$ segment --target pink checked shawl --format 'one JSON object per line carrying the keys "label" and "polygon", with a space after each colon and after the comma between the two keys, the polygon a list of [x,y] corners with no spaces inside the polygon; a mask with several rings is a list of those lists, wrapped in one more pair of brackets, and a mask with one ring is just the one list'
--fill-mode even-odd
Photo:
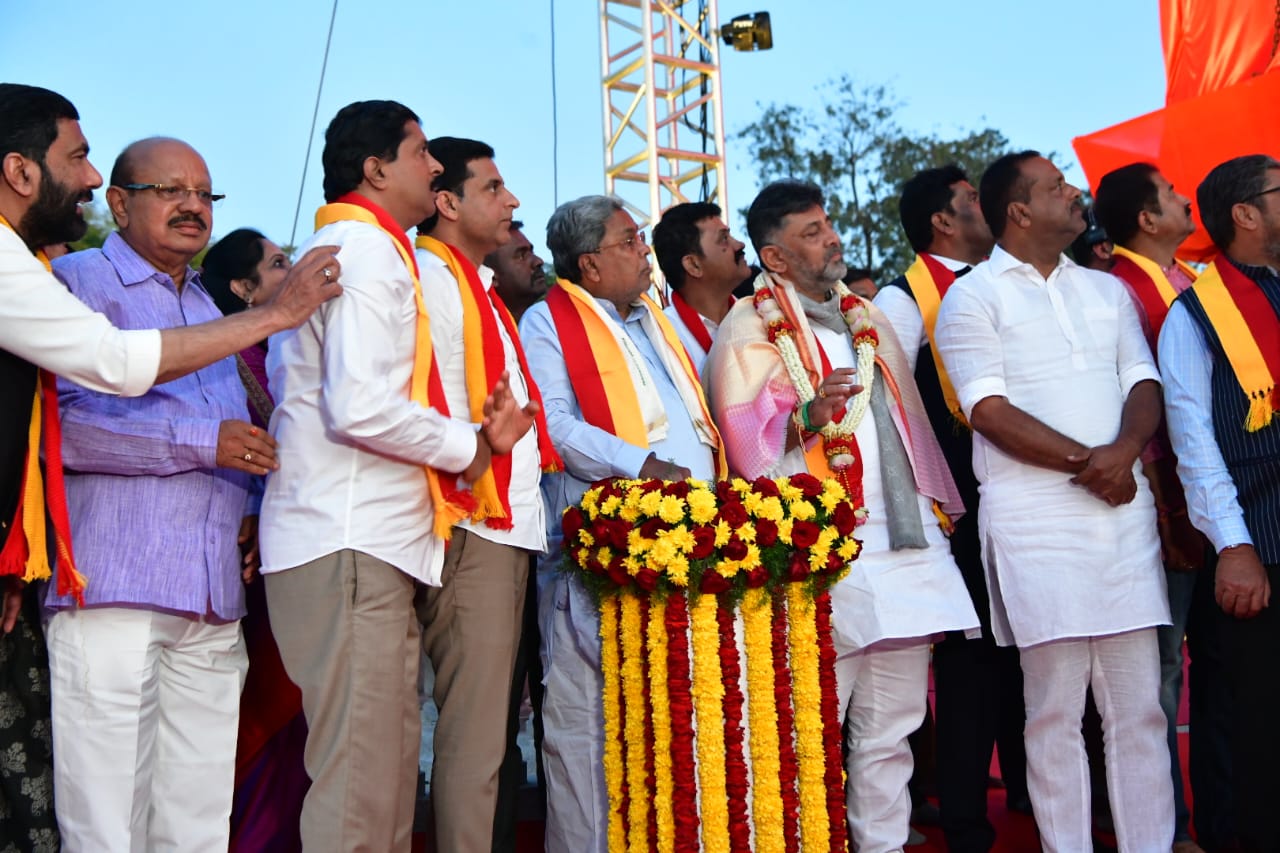
{"label": "pink checked shawl", "polygon": [[[713,417],[721,431],[731,471],[747,478],[758,477],[775,467],[784,453],[789,419],[798,402],[777,348],[768,339],[764,325],[750,299],[739,299],[721,324],[703,372]],[[891,407],[894,422],[905,445],[919,493],[933,499],[952,520],[959,518],[965,510],[932,429],[901,346],[886,316],[869,301],[864,300],[879,336],[877,360],[896,406]],[[812,364],[822,364],[814,335],[789,282],[773,277],[776,297],[792,308],[788,313],[796,318],[802,347],[807,347]],[[815,388],[822,377],[810,374]]]}

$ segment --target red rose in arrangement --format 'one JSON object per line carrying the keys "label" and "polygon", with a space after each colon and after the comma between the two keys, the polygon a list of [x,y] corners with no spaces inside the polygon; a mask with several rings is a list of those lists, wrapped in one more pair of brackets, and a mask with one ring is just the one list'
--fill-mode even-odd
{"label": "red rose in arrangement", "polygon": [[752,486],[754,491],[766,497],[776,497],[780,496],[780,492],[775,482],[771,479],[764,477],[760,477],[753,481]]}
{"label": "red rose in arrangement", "polygon": [[763,548],[771,546],[776,543],[778,536],[778,530],[777,525],[774,521],[767,519],[758,519],[755,523],[757,545]]}
{"label": "red rose in arrangement", "polygon": [[683,480],[667,484],[663,489],[664,494],[671,495],[682,498],[686,497],[689,493],[691,488],[687,481]]}
{"label": "red rose in arrangement", "polygon": [[645,590],[652,591],[657,588],[659,577],[657,573],[651,569],[645,568],[639,570],[635,576],[635,581],[636,585]]}
{"label": "red rose in arrangement", "polygon": [[827,572],[833,574],[840,571],[844,567],[844,563],[837,553],[832,552],[828,554],[826,565]]}
{"label": "red rose in arrangement", "polygon": [[628,544],[628,538],[629,524],[620,520],[608,520],[606,523],[605,533],[604,537],[610,546],[617,550],[626,551]]}
{"label": "red rose in arrangement", "polygon": [[741,560],[746,557],[748,550],[746,543],[741,540],[736,534],[723,547],[722,552],[725,558],[731,560]]}
{"label": "red rose in arrangement", "polygon": [[715,533],[712,528],[705,526],[697,526],[691,530],[694,540],[694,546],[691,550],[691,557],[695,559],[704,559],[712,555],[715,548]]}
{"label": "red rose in arrangement", "polygon": [[585,522],[585,517],[579,508],[575,506],[567,508],[562,518],[562,529],[564,540],[570,543],[577,543],[577,533],[582,529]]}
{"label": "red rose in arrangement", "polygon": [[806,498],[814,498],[820,495],[822,491],[822,485],[820,480],[807,473],[798,473],[793,475],[789,478],[790,484],[799,489]]}
{"label": "red rose in arrangement", "polygon": [[720,502],[724,502],[738,500],[737,492],[733,489],[732,484],[728,481],[721,480],[716,482],[715,487],[716,496]]}
{"label": "red rose in arrangement", "polygon": [[720,509],[720,517],[731,525],[735,529],[747,522],[749,517],[747,511],[741,502],[734,500],[723,503]]}
{"label": "red rose in arrangement", "polygon": [[627,572],[619,566],[618,568],[610,568],[607,573],[610,580],[618,587],[623,588],[630,585],[631,579]]}
{"label": "red rose in arrangement", "polygon": [[804,580],[809,574],[809,570],[807,559],[798,552],[793,552],[790,559],[787,569],[787,576],[790,581],[797,582]]}
{"label": "red rose in arrangement", "polygon": [[814,523],[807,521],[797,521],[793,523],[792,532],[792,542],[798,548],[809,548],[816,542],[822,530]]}
{"label": "red rose in arrangement", "polygon": [[659,518],[654,517],[648,519],[641,524],[639,530],[642,536],[649,539],[654,539],[663,531],[670,529],[670,525],[668,525]]}
{"label": "red rose in arrangement", "polygon": [[761,565],[749,571],[746,576],[746,586],[753,589],[763,587],[768,581],[770,576],[768,570]]}
{"label": "red rose in arrangement", "polygon": [[857,525],[857,517],[854,509],[848,502],[841,502],[836,507],[832,515],[832,521],[838,532],[841,536],[847,536],[854,530]]}
{"label": "red rose in arrangement", "polygon": [[699,586],[700,591],[707,594],[718,594],[726,591],[730,589],[730,581],[714,570],[705,572],[702,576]]}

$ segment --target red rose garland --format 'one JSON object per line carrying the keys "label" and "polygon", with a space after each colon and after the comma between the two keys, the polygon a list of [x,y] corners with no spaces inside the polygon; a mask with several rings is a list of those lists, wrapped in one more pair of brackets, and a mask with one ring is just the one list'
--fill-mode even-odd
{"label": "red rose garland", "polygon": [[[651,853],[658,853],[658,825],[657,821],[655,743],[652,709],[650,660],[647,654],[642,657],[644,707],[646,711],[644,716],[645,724],[645,782],[648,796],[655,805],[648,810],[648,846]],[[650,602],[648,598],[643,598],[640,603],[641,625],[647,625],[650,618]]]}
{"label": "red rose garland", "polygon": [[672,773],[674,778],[673,819],[675,826],[675,853],[700,853],[700,824],[697,805],[696,770],[694,758],[693,710],[688,641],[689,618],[685,594],[677,593],[668,597],[665,615],[668,638],[668,671],[672,737],[671,741]]}
{"label": "red rose garland", "polygon": [[779,735],[779,763],[783,821],[787,853],[797,853],[799,846],[799,802],[797,786],[798,766],[794,743],[794,717],[788,651],[787,616],[782,590],[776,590],[773,596],[772,645],[775,675],[775,690]]}
{"label": "red rose garland", "polygon": [[739,657],[734,628],[734,614],[722,597],[716,613],[720,636],[719,652],[725,693],[723,702],[724,714],[726,757],[726,789],[728,796],[730,843],[731,853],[751,853],[751,834],[748,819],[747,800],[749,792],[749,784],[744,752],[744,736],[742,725],[744,698],[741,690]]}
{"label": "red rose garland", "polygon": [[820,668],[819,673],[826,753],[825,780],[827,793],[832,853],[845,853],[848,847],[845,805],[845,782],[843,769],[842,732],[843,709],[839,708],[839,701],[834,672],[836,656],[832,635],[830,592],[824,591],[815,597],[815,625],[818,639]]}

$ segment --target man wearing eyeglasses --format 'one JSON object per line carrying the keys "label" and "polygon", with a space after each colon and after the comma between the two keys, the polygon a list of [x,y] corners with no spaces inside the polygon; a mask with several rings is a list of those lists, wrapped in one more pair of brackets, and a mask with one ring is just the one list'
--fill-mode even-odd
{"label": "man wearing eyeglasses", "polygon": [[1280,615],[1269,606],[1280,560],[1280,425],[1275,418],[1275,386],[1280,364],[1280,161],[1258,154],[1234,158],[1213,168],[1196,191],[1202,223],[1221,253],[1171,306],[1159,336],[1159,365],[1166,392],[1166,416],[1191,523],[1207,536],[1218,556],[1214,588],[1232,692],[1232,789],[1236,831],[1243,851],[1280,850],[1280,826],[1274,813],[1280,787],[1275,768],[1280,759],[1280,732],[1274,720],[1280,690],[1274,664],[1280,653]]}
{"label": "man wearing eyeglasses", "polygon": [[[181,849],[222,849],[227,844],[239,695],[247,663],[238,623],[245,611],[238,532],[246,507],[248,479],[276,468],[274,439],[247,422],[246,394],[229,357],[136,398],[120,398],[62,380],[59,387],[67,502],[78,569],[87,581],[81,602],[53,586],[46,598],[54,728],[54,774],[59,827],[67,849],[122,850],[169,844]],[[189,262],[208,242],[215,199],[205,161],[188,144],[154,137],[129,145],[115,162],[106,199],[119,229],[100,248],[59,258],[53,271],[78,298],[124,328],[164,328],[215,320],[220,314]]]}
{"label": "man wearing eyeglasses", "polygon": [[[1206,541],[1191,523],[1166,428],[1163,424],[1141,455],[1143,470],[1155,498],[1172,624],[1157,629],[1161,666],[1161,704],[1167,720],[1175,809],[1174,853],[1194,853],[1218,847],[1231,836],[1227,791],[1230,777],[1228,751],[1229,688],[1211,592],[1214,581],[1213,560],[1206,560]],[[1171,302],[1195,282],[1196,272],[1174,257],[1179,246],[1196,230],[1190,203],[1152,163],[1133,162],[1108,173],[1098,183],[1094,208],[1100,224],[1114,241],[1112,273],[1126,285],[1153,352]],[[1192,841],[1189,823],[1192,814],[1184,796],[1184,776],[1179,755],[1177,721],[1184,670],[1184,638],[1192,651],[1194,695],[1190,702],[1192,750],[1196,755],[1197,772],[1191,778],[1195,811],[1196,840]]]}
{"label": "man wearing eyeglasses", "polygon": [[561,518],[566,508],[577,504],[593,481],[611,477],[681,480],[691,476],[708,481],[725,472],[718,469],[719,436],[711,422],[697,375],[673,328],[654,301],[642,295],[650,285],[648,249],[633,219],[615,198],[589,195],[559,206],[547,225],[547,241],[559,280],[545,300],[526,311],[520,327],[533,375],[543,393],[549,434],[564,463],[564,471],[543,475],[542,490],[547,509],[549,551],[540,562],[538,574],[539,619],[545,675],[543,760],[547,786],[546,850],[550,853],[605,853],[608,849],[608,809],[602,757],[604,746],[599,609],[580,580],[562,571]]}

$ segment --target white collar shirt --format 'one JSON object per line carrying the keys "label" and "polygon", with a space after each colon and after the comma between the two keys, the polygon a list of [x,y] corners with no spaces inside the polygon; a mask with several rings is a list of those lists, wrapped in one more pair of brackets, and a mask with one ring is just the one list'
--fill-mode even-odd
{"label": "white collar shirt", "polygon": [[[1048,278],[997,246],[990,258],[950,287],[941,305],[934,336],[966,417],[971,417],[974,406],[987,397],[1000,396],[1049,427],[1091,448],[1112,442],[1118,434],[1124,403],[1136,383],[1159,378],[1130,297],[1114,276],[1082,268],[1062,256]],[[979,524],[991,598],[994,632],[998,643],[1026,646],[1054,639],[1110,634],[1169,622],[1153,499],[1137,462],[1134,467],[1138,491],[1132,503],[1112,508],[1069,480],[1072,475],[1028,464],[1000,450],[980,433],[974,433],[973,468],[981,489]]]}
{"label": "white collar shirt", "polygon": [[[429,251],[417,250],[417,255],[425,303],[430,317],[433,352],[439,366],[441,382],[454,421],[473,427],[470,414],[470,400],[466,383],[467,361],[464,350],[463,307],[458,283],[443,260]],[[511,511],[512,529],[497,530],[481,522],[464,521],[458,525],[489,541],[536,551],[544,550],[546,543],[545,514],[539,486],[541,465],[535,426],[519,440],[511,451],[512,470],[508,495]],[[514,345],[494,307],[487,301],[479,307],[493,314],[501,340],[512,393],[518,405],[523,406],[529,401],[528,386],[521,371]],[[482,264],[477,271],[487,294],[492,287],[493,270]]]}
{"label": "white collar shirt", "polygon": [[320,308],[300,328],[272,336],[267,361],[271,392],[276,402],[270,430],[278,442],[279,469],[268,477],[259,529],[264,573],[287,570],[340,550],[357,550],[389,563],[417,580],[439,586],[445,547],[433,533],[434,515],[424,465],[451,472],[463,471],[477,452],[474,429],[409,399],[409,385],[414,363],[417,310],[412,277],[388,236],[374,225],[343,220],[320,229],[298,252],[303,253],[312,245],[338,245],[343,294]]}

